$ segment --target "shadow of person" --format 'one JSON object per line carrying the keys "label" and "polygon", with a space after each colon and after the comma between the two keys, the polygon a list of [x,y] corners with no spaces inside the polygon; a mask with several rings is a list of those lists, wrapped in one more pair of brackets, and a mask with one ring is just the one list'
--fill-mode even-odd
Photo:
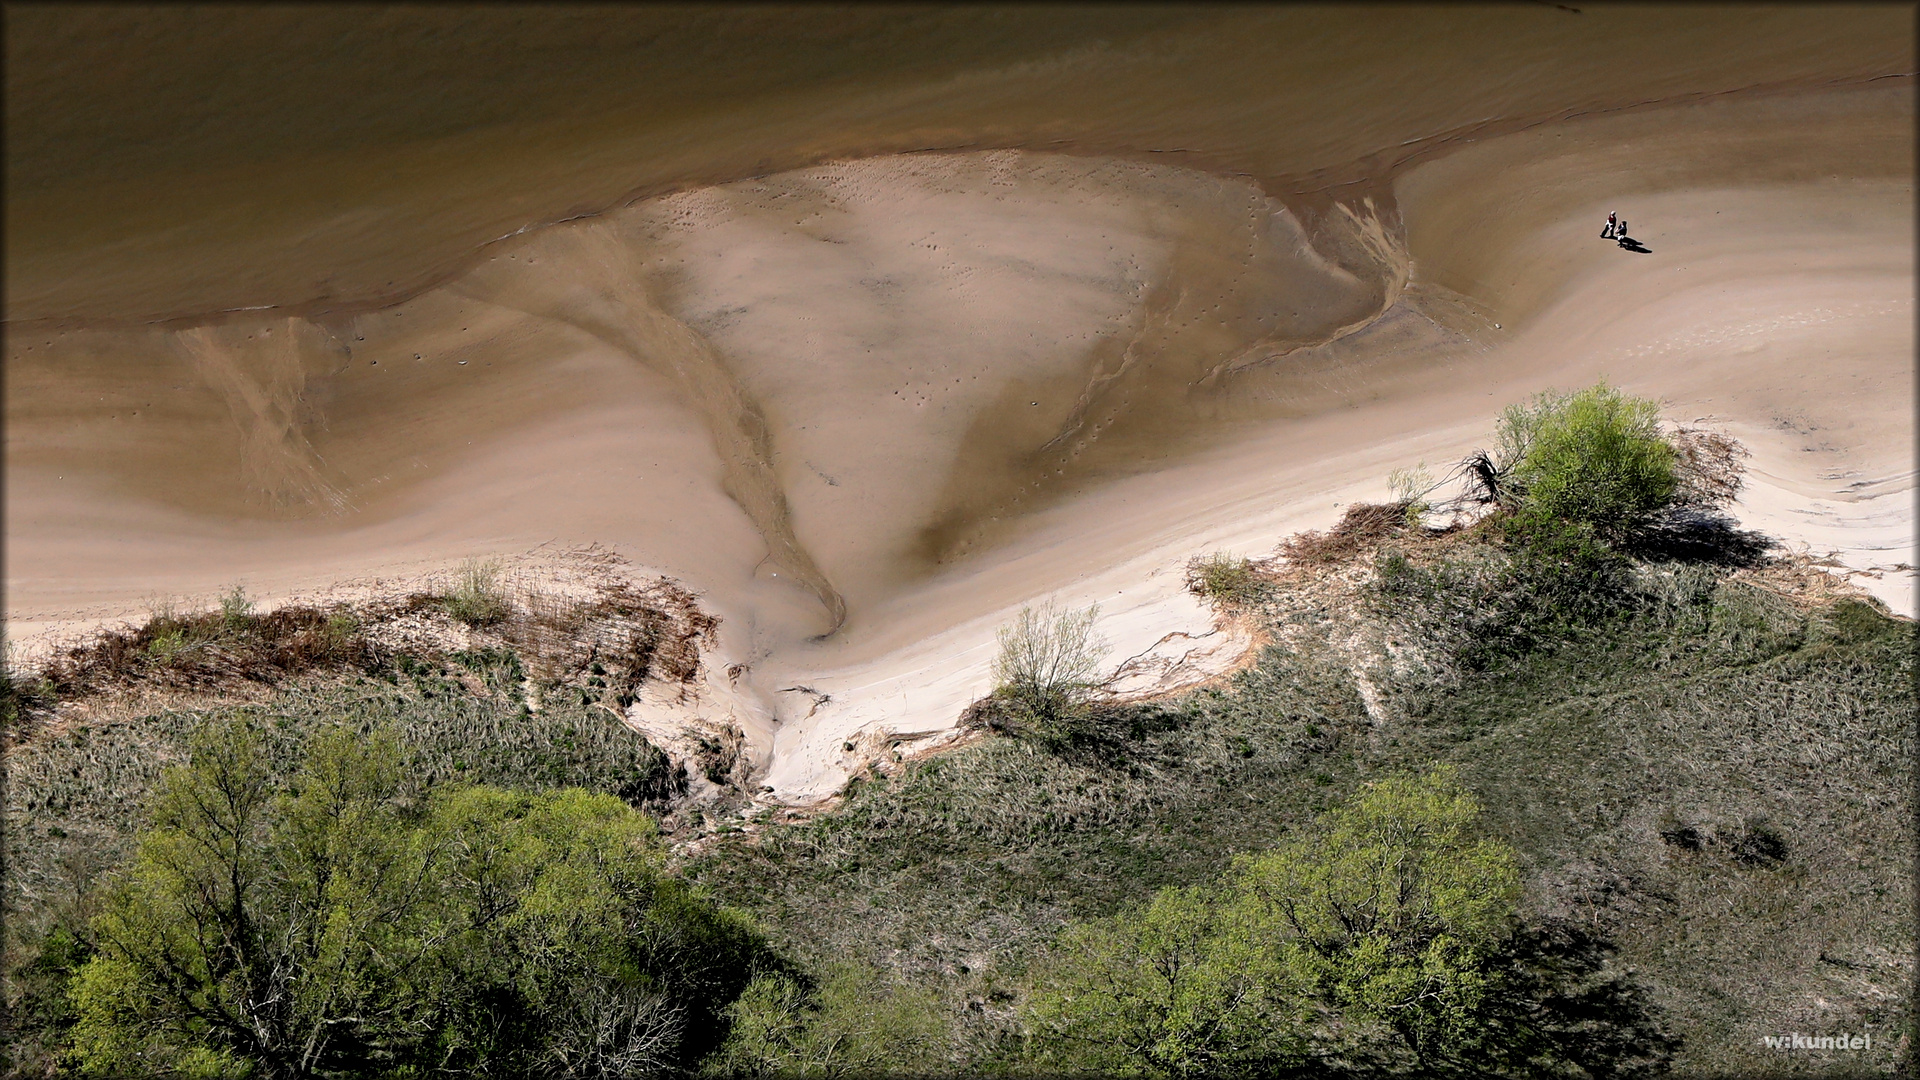
{"label": "shadow of person", "polygon": [[1639,241],[1623,234],[1616,238],[1619,245],[1623,249],[1637,253],[1651,253],[1651,249],[1646,247]]}

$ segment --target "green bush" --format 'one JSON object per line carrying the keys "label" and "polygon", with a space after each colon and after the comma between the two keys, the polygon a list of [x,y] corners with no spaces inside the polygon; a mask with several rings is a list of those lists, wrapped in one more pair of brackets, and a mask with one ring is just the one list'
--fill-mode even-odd
{"label": "green bush", "polygon": [[473,626],[491,625],[503,620],[512,612],[510,600],[500,582],[500,569],[497,563],[471,560],[462,566],[454,587],[442,597],[446,609],[455,619]]}
{"label": "green bush", "polygon": [[840,1076],[925,1075],[940,1059],[945,1040],[945,1023],[934,995],[921,987],[879,987],[873,972],[851,963],[828,964],[811,985],[789,973],[769,972],[756,978],[729,1009],[731,1033],[723,1049],[704,1064],[702,1072],[711,1076],[836,1077]]}
{"label": "green bush", "polygon": [[[1068,929],[1028,1008],[1033,1053],[1046,1068],[1168,1076],[1309,1074],[1339,1075],[1380,1069],[1410,1075],[1564,1075],[1575,1065],[1591,1070],[1658,1061],[1669,1045],[1639,1000],[1616,985],[1575,989],[1598,965],[1548,936],[1520,932],[1516,919],[1521,883],[1511,847],[1473,834],[1478,805],[1443,766],[1424,775],[1388,777],[1270,851],[1241,858],[1221,887],[1164,888],[1143,907]],[[1585,1028],[1602,1016],[1642,1035],[1598,1056]]]}
{"label": "green bush", "polygon": [[448,787],[411,797],[396,740],[335,728],[313,741],[305,764],[284,785],[276,782],[261,733],[245,722],[204,726],[194,737],[190,763],[166,772],[135,856],[111,884],[92,926],[93,952],[73,980],[72,1063],[82,1075],[321,1076],[477,1075],[611,1077],[689,1068],[722,1041],[727,1007],[771,958],[753,930],[664,871],[664,853],[652,821],[612,797],[572,789],[534,796],[483,787]]}
{"label": "green bush", "polygon": [[1010,715],[1012,730],[1056,742],[1071,738],[1086,717],[1089,698],[1099,685],[1099,666],[1108,646],[1092,629],[1099,613],[1098,605],[1079,610],[1064,610],[1050,603],[1038,609],[1023,608],[1014,623],[997,631],[1000,650],[991,667],[996,697]]}
{"label": "green bush", "polygon": [[1204,597],[1229,603],[1243,603],[1254,598],[1257,592],[1259,581],[1250,560],[1223,552],[1215,552],[1203,558],[1195,558],[1187,567],[1186,583],[1189,590]]}
{"label": "green bush", "polygon": [[1497,437],[1506,478],[1504,493],[1513,508],[1540,518],[1572,523],[1611,543],[1625,539],[1671,502],[1677,489],[1675,448],[1658,431],[1658,407],[1654,401],[1627,397],[1602,384],[1569,394],[1542,394],[1529,404],[1509,406],[1501,418]]}
{"label": "green bush", "polygon": [[254,606],[251,600],[246,594],[243,586],[236,584],[220,601],[220,617],[222,628],[230,633],[244,631],[251,626]]}

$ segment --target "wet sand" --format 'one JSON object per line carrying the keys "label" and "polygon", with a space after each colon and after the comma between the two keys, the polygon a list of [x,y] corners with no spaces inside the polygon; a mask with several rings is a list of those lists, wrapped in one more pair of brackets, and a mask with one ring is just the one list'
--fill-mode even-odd
{"label": "wet sand", "polygon": [[[147,326],[14,326],[7,349],[7,604],[12,640],[137,615],[151,596],[210,595],[240,580],[259,596],[285,597],[372,575],[427,574],[469,556],[593,542],[691,584],[725,620],[714,671],[742,663],[746,674],[692,705],[642,704],[639,723],[737,722],[778,798],[802,802],[832,793],[857,766],[846,743],[936,737],[986,685],[994,628],[1036,598],[1101,604],[1114,663],[1156,646],[1179,652],[1214,631],[1210,614],[1179,588],[1185,560],[1216,548],[1259,555],[1292,530],[1329,525],[1348,501],[1385,497],[1387,472],[1418,460],[1443,467],[1485,441],[1500,407],[1542,390],[1607,380],[1661,401],[1667,418],[1735,433],[1754,452],[1745,523],[1838,557],[1897,611],[1914,614],[1913,550],[1913,87],[1893,78],[1865,86],[1733,95],[1568,118],[1468,139],[1336,200],[1292,198],[1257,179],[1126,155],[997,150],[863,157],[682,191],[502,241],[431,289],[380,309],[249,313]],[[1596,237],[1608,210],[1619,210],[1651,253],[1630,253]]]}

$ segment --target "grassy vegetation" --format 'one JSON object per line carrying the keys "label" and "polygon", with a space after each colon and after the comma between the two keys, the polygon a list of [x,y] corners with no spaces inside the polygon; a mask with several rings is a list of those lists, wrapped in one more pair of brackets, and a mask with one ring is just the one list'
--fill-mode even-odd
{"label": "grassy vegetation", "polygon": [[[1644,582],[1643,601],[1601,627],[1570,635],[1487,670],[1423,674],[1411,666],[1381,688],[1391,712],[1405,718],[1390,738],[1390,755],[1453,759],[1489,809],[1490,824],[1522,851],[1537,910],[1596,928],[1614,940],[1621,964],[1637,967],[1690,1045],[1678,1064],[1687,1071],[1778,1072],[1783,1063],[1756,1049],[1761,1034],[1819,1028],[1879,1031],[1890,1045],[1910,1029],[1912,848],[1913,628],[1854,600],[1805,613],[1754,585],[1677,571]],[[1817,1074],[1825,1065],[1802,1060],[1800,1068]]]}
{"label": "grassy vegetation", "polygon": [[[1631,969],[1684,1042],[1675,1066],[1684,1072],[1777,1070],[1757,1039],[1780,1030],[1874,1029],[1891,1045],[1909,1024],[1905,993],[1911,940],[1912,627],[1857,601],[1807,611],[1723,567],[1640,567],[1604,622],[1580,626],[1548,612],[1486,662],[1467,649],[1414,648],[1420,613],[1473,603],[1473,578],[1442,578],[1403,623],[1382,625],[1365,592],[1342,605],[1336,566],[1277,585],[1266,611],[1279,643],[1227,687],[1156,705],[1106,710],[1070,745],[993,740],[857,786],[836,812],[700,855],[688,871],[729,901],[755,911],[782,945],[805,959],[865,958],[904,982],[939,987],[967,1069],[1026,1068],[1015,1004],[1031,991],[1030,972],[1070,922],[1113,915],[1164,887],[1208,883],[1226,873],[1232,857],[1279,841],[1374,778],[1449,761],[1486,809],[1487,831],[1514,844],[1524,876],[1523,911],[1542,925],[1597,934],[1613,965]],[[1505,554],[1490,540],[1406,538],[1405,543],[1447,546],[1445,558],[1499,575]],[[1360,658],[1341,644],[1369,625],[1381,632],[1382,655]]]}
{"label": "grassy vegetation", "polygon": [[698,858],[688,872],[730,900],[758,912],[784,946],[808,961],[850,956],[880,964],[899,981],[940,987],[966,1055],[1018,1055],[1013,1009],[1024,969],[1070,920],[1103,915],[1162,886],[1205,880],[1221,871],[1232,854],[1271,840],[1286,824],[1319,813],[1356,781],[1366,726],[1365,707],[1328,657],[1275,651],[1233,691],[1207,692],[1171,705],[1098,710],[1075,740],[1053,749],[1033,740],[997,740],[918,764],[901,777],[859,783],[839,810],[806,824],[769,828],[757,844],[729,846]]}
{"label": "grassy vegetation", "polygon": [[503,620],[513,611],[510,600],[500,581],[500,566],[495,562],[484,562],[475,560],[462,565],[454,586],[443,597],[448,612],[456,619],[470,626],[490,626]]}

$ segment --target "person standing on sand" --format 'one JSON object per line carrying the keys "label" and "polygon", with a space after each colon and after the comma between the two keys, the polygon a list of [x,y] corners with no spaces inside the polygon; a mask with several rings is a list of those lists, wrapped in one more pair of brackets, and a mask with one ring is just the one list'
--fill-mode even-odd
{"label": "person standing on sand", "polygon": [[1601,234],[1601,238],[1608,239],[1615,239],[1621,234],[1617,226],[1617,214],[1614,212],[1610,212],[1606,224]]}

